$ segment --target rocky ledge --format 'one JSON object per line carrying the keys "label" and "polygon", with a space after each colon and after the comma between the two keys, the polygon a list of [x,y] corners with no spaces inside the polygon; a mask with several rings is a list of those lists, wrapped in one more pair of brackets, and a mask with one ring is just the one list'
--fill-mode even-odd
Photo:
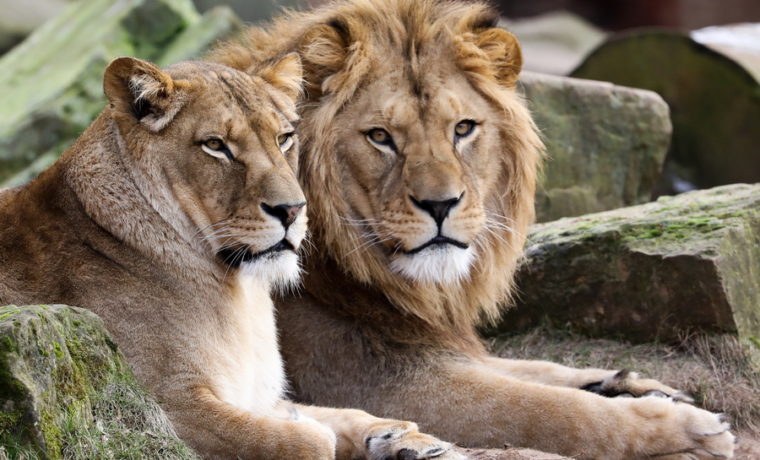
{"label": "rocky ledge", "polygon": [[662,198],[653,203],[535,225],[530,232],[525,261],[518,275],[519,298],[517,306],[508,311],[498,329],[502,331],[525,329],[545,320],[558,327],[568,327],[593,335],[619,336],[638,341],[677,339],[688,331],[724,332],[737,334],[745,341],[760,347],[760,191],[760,185],[737,184]]}

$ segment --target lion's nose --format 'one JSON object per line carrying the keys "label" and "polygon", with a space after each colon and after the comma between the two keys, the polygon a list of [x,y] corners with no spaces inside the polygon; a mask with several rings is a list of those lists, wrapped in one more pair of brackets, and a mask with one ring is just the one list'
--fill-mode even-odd
{"label": "lion's nose", "polygon": [[438,226],[441,227],[442,223],[448,216],[452,208],[456,206],[461,200],[464,194],[463,192],[460,196],[442,200],[418,200],[414,197],[410,195],[411,201],[418,207],[431,215]]}
{"label": "lion's nose", "polygon": [[281,204],[272,206],[263,202],[261,205],[262,209],[268,214],[279,219],[283,226],[287,229],[296,219],[303,208],[307,204],[305,202],[294,204]]}

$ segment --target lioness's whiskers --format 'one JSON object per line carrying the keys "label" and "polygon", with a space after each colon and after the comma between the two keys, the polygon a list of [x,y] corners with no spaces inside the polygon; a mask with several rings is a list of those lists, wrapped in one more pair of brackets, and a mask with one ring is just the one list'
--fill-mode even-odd
{"label": "lioness's whiskers", "polygon": [[205,231],[210,228],[213,229],[218,226],[228,225],[228,220],[226,219],[215,223],[212,223],[206,226],[199,229],[195,232],[194,236],[197,236]]}
{"label": "lioness's whiskers", "polygon": [[232,256],[227,259],[227,268],[223,277],[222,282],[226,281],[226,277],[229,272],[230,268],[234,265],[236,265],[237,260],[243,258],[244,254],[247,249],[244,245],[233,252]]}
{"label": "lioness's whiskers", "polygon": [[382,235],[380,234],[363,233],[360,237],[366,240],[361,244],[347,253],[346,256],[348,256],[358,251],[367,249],[375,245],[378,245],[386,242],[393,238],[391,234]]}
{"label": "lioness's whiskers", "polygon": [[231,230],[229,226],[225,224],[225,226],[218,228],[211,232],[207,235],[201,237],[201,240],[206,241],[212,240],[212,239],[225,232],[229,232]]}
{"label": "lioness's whiskers", "polygon": [[355,219],[339,216],[341,220],[345,221],[344,225],[356,227],[364,227],[370,224],[376,224],[380,222],[380,220],[375,218]]}

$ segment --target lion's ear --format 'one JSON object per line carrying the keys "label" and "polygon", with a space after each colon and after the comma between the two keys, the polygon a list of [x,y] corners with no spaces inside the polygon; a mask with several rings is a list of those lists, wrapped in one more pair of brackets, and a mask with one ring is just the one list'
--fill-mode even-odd
{"label": "lion's ear", "polygon": [[[345,19],[337,17],[313,27],[305,33],[302,39],[299,52],[302,58],[305,74],[309,76],[306,83],[307,91],[314,96],[340,86],[344,82],[329,78],[334,76],[346,67],[351,65],[350,55],[357,52],[355,42],[350,31],[349,26]],[[332,84],[325,84],[329,80],[333,80]]]}
{"label": "lion's ear", "polygon": [[289,53],[274,63],[268,64],[263,68],[256,72],[260,77],[295,101],[296,101],[302,92],[303,72],[301,61],[296,53]]}
{"label": "lion's ear", "polygon": [[176,82],[167,74],[153,64],[143,60],[129,57],[120,57],[112,61],[105,70],[104,79],[104,91],[112,107],[119,112],[128,114],[152,131],[157,132],[163,129],[174,117],[183,105],[183,98],[178,96],[179,88],[185,82]]}
{"label": "lion's ear", "polygon": [[459,63],[464,70],[482,74],[494,78],[503,86],[510,87],[515,85],[522,67],[522,56],[519,42],[513,34],[497,26],[498,16],[490,10],[485,10],[463,17],[455,29],[459,45]]}

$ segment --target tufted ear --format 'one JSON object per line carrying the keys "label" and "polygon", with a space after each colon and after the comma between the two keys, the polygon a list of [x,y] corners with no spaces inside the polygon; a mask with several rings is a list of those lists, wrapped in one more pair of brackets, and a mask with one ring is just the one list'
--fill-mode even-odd
{"label": "tufted ear", "polygon": [[303,71],[300,59],[296,53],[290,53],[273,63],[267,64],[262,68],[256,71],[258,75],[274,87],[283,92],[294,101],[298,99],[302,91]]}
{"label": "tufted ear", "polygon": [[514,87],[522,67],[522,55],[518,41],[514,35],[507,31],[496,26],[498,22],[498,16],[492,10],[480,10],[462,18],[455,29],[459,45],[459,61],[461,67],[468,71],[482,74],[495,79],[502,85],[508,87]]}
{"label": "tufted ear", "polygon": [[111,105],[115,110],[132,116],[140,123],[153,132],[157,132],[163,129],[174,117],[179,112],[185,101],[181,90],[187,82],[182,81],[176,82],[167,74],[153,64],[143,60],[129,57],[120,57],[112,61],[105,70],[104,79],[104,91]]}
{"label": "tufted ear", "polygon": [[326,22],[315,26],[304,34],[299,48],[303,63],[305,73],[308,77],[305,83],[310,96],[316,97],[327,89],[324,85],[325,81],[349,65],[350,55],[356,51],[352,45],[354,41],[351,36],[348,23],[342,18],[334,18]]}

